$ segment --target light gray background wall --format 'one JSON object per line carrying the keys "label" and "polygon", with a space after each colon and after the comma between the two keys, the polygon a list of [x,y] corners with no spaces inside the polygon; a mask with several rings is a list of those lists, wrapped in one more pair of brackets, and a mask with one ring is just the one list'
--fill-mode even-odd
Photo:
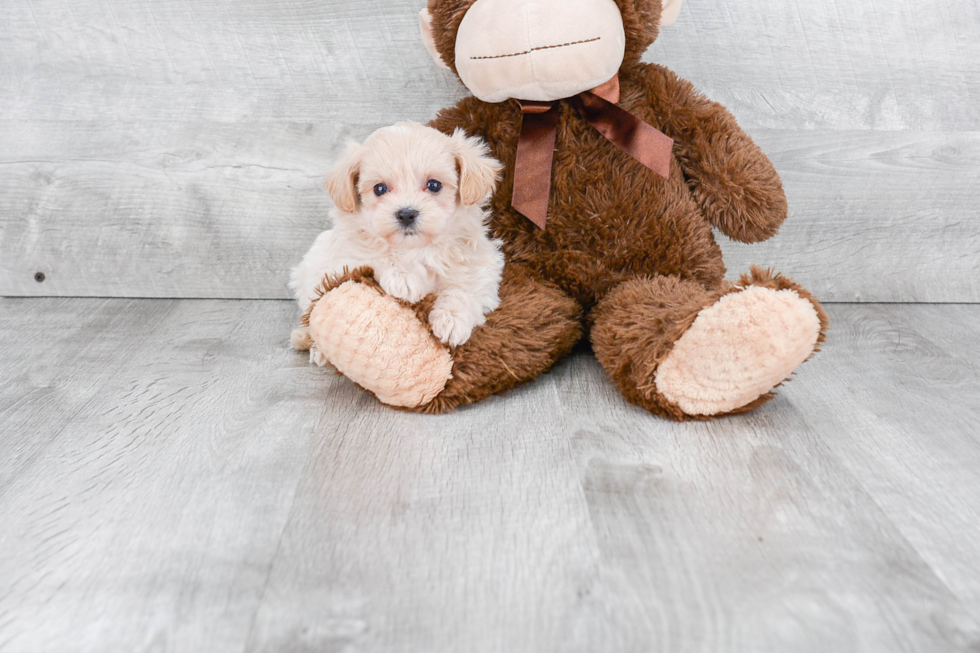
{"label": "light gray background wall", "polygon": [[[356,1],[344,0],[9,0],[0,7],[0,295],[286,298],[286,273],[326,222],[329,199],[319,182],[345,138],[359,138],[395,119],[425,120],[466,93],[454,77],[435,68],[420,44],[415,21],[423,0]],[[732,275],[755,263],[773,266],[802,281],[826,301],[980,302],[980,1],[963,0],[688,0],[677,26],[666,31],[645,58],[676,70],[730,109],[770,155],[783,175],[791,204],[791,218],[775,240],[752,247],[725,243]],[[37,270],[48,275],[44,284],[33,280]]]}

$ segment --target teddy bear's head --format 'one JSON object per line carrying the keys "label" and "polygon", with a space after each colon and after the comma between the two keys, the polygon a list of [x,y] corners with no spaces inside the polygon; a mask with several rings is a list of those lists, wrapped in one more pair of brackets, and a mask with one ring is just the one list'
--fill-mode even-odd
{"label": "teddy bear's head", "polygon": [[573,96],[609,81],[622,67],[636,64],[644,52],[655,40],[660,26],[672,24],[680,10],[681,0],[429,0],[428,7],[421,13],[421,30],[427,47],[437,63],[455,72],[474,95],[487,102],[501,102],[511,98],[526,100],[549,101]]}

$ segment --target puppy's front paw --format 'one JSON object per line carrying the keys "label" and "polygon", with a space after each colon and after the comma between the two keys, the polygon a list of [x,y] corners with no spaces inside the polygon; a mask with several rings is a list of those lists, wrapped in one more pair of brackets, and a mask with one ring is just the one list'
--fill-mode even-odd
{"label": "puppy's front paw", "polygon": [[468,341],[476,324],[466,316],[447,309],[437,307],[429,313],[429,324],[434,335],[441,341],[451,347],[457,347]]}
{"label": "puppy's front paw", "polygon": [[422,300],[426,293],[422,283],[411,277],[396,273],[389,272],[381,274],[378,280],[383,289],[387,294],[410,303],[416,303]]}
{"label": "puppy's front paw", "polygon": [[319,367],[326,367],[330,364],[326,356],[321,352],[314,346],[310,348],[310,363],[317,365]]}

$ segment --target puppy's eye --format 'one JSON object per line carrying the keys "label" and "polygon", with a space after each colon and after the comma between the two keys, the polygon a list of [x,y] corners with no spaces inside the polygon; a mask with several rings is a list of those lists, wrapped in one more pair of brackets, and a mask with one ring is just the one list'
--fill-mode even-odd
{"label": "puppy's eye", "polygon": [[390,191],[387,185],[383,183],[379,183],[373,188],[375,195],[379,197],[384,195]]}
{"label": "puppy's eye", "polygon": [[429,180],[426,185],[426,188],[431,192],[435,194],[439,193],[442,189],[443,185],[440,181],[434,180]]}

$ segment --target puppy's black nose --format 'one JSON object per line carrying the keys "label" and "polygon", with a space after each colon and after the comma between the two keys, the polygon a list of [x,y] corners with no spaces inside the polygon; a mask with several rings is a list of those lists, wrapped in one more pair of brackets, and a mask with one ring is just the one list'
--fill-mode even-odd
{"label": "puppy's black nose", "polygon": [[400,224],[405,228],[414,224],[419,214],[418,210],[411,208],[402,208],[395,214]]}

